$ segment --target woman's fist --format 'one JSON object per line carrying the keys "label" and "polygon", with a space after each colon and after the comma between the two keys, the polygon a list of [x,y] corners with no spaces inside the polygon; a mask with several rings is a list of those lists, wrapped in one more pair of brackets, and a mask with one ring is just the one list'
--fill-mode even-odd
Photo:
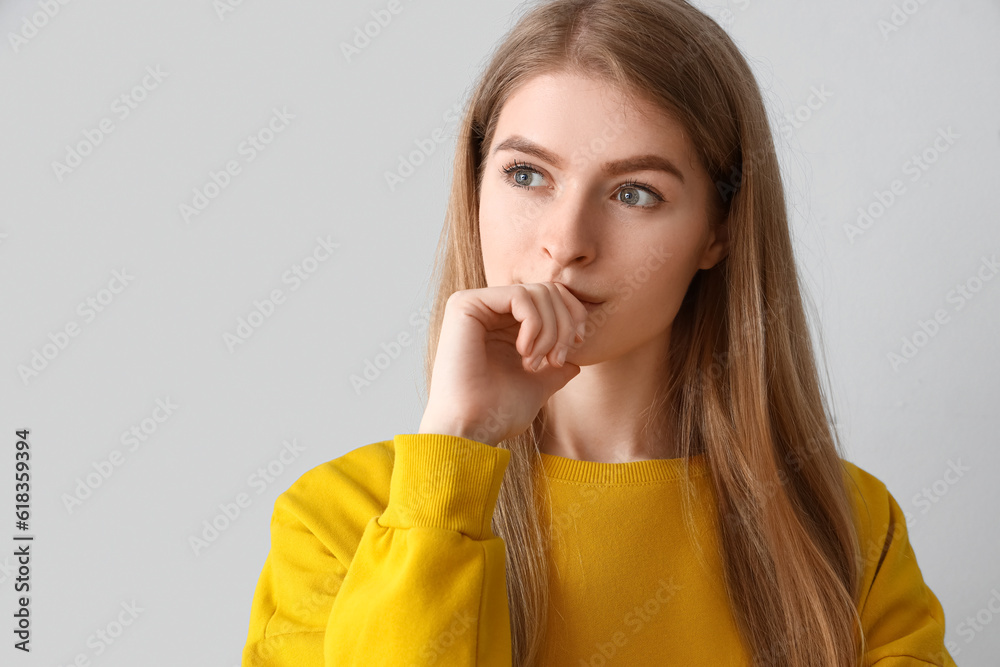
{"label": "woman's fist", "polygon": [[566,362],[567,355],[584,344],[582,334],[588,313],[584,305],[561,284],[549,282],[491,287],[454,292],[447,301],[432,374],[430,392],[419,432],[456,435],[493,445],[525,431],[549,397],[579,373],[579,366]]}

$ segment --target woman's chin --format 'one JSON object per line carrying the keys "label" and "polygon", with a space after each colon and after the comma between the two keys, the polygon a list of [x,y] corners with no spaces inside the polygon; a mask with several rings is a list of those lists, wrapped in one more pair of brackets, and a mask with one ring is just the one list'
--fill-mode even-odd
{"label": "woman's chin", "polygon": [[566,363],[571,363],[581,367],[593,365],[605,360],[592,350],[588,350],[585,343],[582,349],[570,350],[567,354]]}

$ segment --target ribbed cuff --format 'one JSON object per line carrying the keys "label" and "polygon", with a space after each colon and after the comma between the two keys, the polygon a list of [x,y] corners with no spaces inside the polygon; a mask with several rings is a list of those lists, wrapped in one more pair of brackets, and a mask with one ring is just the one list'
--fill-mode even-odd
{"label": "ribbed cuff", "polygon": [[379,519],[380,525],[399,528],[420,527],[435,527],[458,531],[478,540],[493,538],[491,522],[503,477],[510,460],[511,451],[462,437],[439,434],[403,434],[394,436],[395,459],[392,470],[388,506]]}

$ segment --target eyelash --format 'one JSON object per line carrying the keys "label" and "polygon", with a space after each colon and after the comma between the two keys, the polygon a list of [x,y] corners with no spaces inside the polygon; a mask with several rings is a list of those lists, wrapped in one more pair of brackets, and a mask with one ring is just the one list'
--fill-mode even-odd
{"label": "eyelash", "polygon": [[[657,203],[652,205],[643,206],[621,202],[625,207],[629,208],[650,209],[655,208],[658,203],[665,201],[663,197],[654,189],[648,184],[630,179],[619,187],[618,192],[625,188],[635,188],[645,190],[655,199]],[[529,186],[518,184],[508,176],[516,171],[525,170],[540,174],[540,172],[532,165],[516,160],[501,168],[500,171],[504,176],[504,180],[513,187],[524,189],[534,189]]]}

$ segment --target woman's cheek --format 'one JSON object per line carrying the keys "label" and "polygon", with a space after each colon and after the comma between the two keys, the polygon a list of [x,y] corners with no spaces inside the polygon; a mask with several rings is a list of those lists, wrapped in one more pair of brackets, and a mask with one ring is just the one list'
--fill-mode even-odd
{"label": "woman's cheek", "polygon": [[503,204],[504,213],[514,222],[519,230],[529,228],[539,220],[544,213],[545,207],[541,197],[535,196],[517,196],[515,192],[513,200],[508,199]]}
{"label": "woman's cheek", "polygon": [[629,281],[619,280],[614,284],[615,293],[621,301],[628,301],[633,295],[633,289]]}

